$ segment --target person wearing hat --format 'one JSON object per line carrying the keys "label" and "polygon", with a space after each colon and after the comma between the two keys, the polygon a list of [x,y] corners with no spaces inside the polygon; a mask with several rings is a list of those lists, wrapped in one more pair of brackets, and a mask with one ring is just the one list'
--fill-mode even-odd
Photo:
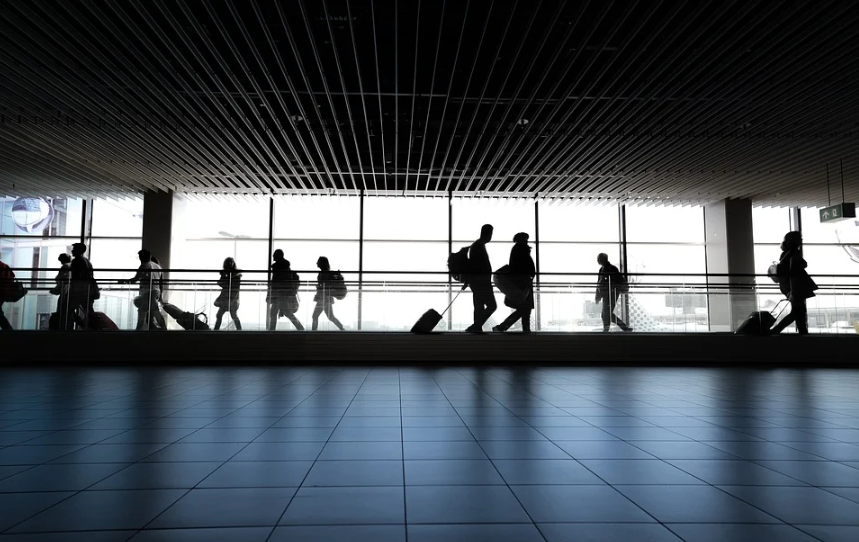
{"label": "person wearing hat", "polygon": [[521,232],[513,237],[514,245],[511,251],[509,261],[509,271],[516,286],[522,291],[527,292],[523,300],[514,299],[509,296],[505,296],[504,304],[515,310],[500,324],[492,328],[494,332],[506,332],[516,321],[521,319],[522,333],[531,333],[531,314],[534,307],[533,282],[536,272],[535,263],[531,256],[532,247],[528,244],[529,234]]}
{"label": "person wearing hat", "polygon": [[271,266],[271,276],[268,295],[266,301],[269,305],[269,312],[268,331],[276,331],[277,321],[280,316],[285,316],[290,320],[297,330],[304,331],[303,325],[295,316],[299,306],[297,294],[300,282],[297,273],[291,270],[291,263],[284,258],[284,253],[280,248],[273,252],[273,262]]}
{"label": "person wearing hat", "polygon": [[[69,291],[69,301],[66,314],[61,317],[67,322],[76,321],[84,329],[88,328],[90,317],[94,314],[93,303],[100,295],[94,276],[93,268],[89,260],[83,255],[88,251],[85,243],[74,243],[71,250],[73,258],[70,265],[71,273],[71,283]],[[79,308],[83,312],[82,318],[78,319],[75,315]]]}
{"label": "person wearing hat", "polygon": [[153,262],[151,252],[147,249],[142,249],[137,253],[141,263],[135,276],[120,282],[127,284],[139,282],[139,291],[134,303],[138,310],[138,318],[136,330],[152,329],[152,320],[156,323],[159,329],[166,330],[167,326],[158,304],[161,298],[163,281],[162,267],[157,263]]}

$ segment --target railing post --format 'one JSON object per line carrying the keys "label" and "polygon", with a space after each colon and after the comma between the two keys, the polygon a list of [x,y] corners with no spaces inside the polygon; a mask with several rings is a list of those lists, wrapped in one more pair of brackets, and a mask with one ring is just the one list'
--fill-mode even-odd
{"label": "railing post", "polygon": [[[620,271],[629,279],[628,271],[627,232],[626,207],[624,203],[619,203],[618,208],[620,252]],[[630,326],[629,297],[630,293],[623,294],[622,319]]]}
{"label": "railing post", "polygon": [[[267,269],[266,278],[266,297],[267,297],[272,278],[270,262],[274,251],[273,245],[274,241],[275,213],[275,207],[274,196],[273,194],[269,196],[269,217],[268,240],[268,252],[264,267]],[[265,318],[266,330],[271,329],[271,309],[266,303],[265,312]],[[275,322],[275,329],[276,327],[276,320]]]}

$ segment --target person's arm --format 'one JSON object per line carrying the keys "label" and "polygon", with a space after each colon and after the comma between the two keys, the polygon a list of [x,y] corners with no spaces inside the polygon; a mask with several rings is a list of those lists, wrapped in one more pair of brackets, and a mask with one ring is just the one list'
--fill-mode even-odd
{"label": "person's arm", "polygon": [[121,283],[130,284],[131,284],[144,279],[144,273],[142,269],[143,268],[138,268],[137,272],[136,272],[135,276],[129,279],[125,279],[120,281]]}

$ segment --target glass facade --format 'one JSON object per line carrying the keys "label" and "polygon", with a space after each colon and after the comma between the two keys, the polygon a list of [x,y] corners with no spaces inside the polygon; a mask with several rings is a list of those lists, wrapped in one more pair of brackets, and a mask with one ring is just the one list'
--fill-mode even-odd
{"label": "glass facade", "polygon": [[[599,252],[630,274],[631,292],[622,297],[616,312],[641,331],[708,331],[704,213],[701,206],[587,205],[577,203],[480,197],[352,196],[203,197],[176,194],[173,202],[170,288],[165,298],[183,310],[215,316],[219,272],[226,257],[234,258],[243,275],[239,312],[244,330],[264,330],[267,326],[266,290],[272,249],[282,249],[301,279],[297,317],[309,327],[313,311],[318,257],[325,256],[344,275],[350,294],[334,302],[334,314],[350,330],[407,331],[429,307],[442,311],[462,287],[449,279],[446,262],[450,252],[472,244],[484,223],[494,225],[494,237],[487,249],[494,269],[507,264],[514,234],[528,232],[539,272],[532,327],[544,331],[600,331],[600,306],[594,302]],[[15,327],[25,329],[44,327],[57,299],[47,293],[56,273],[58,255],[83,238],[103,291],[95,309],[106,312],[121,328],[133,328],[137,317],[132,301],[138,289],[118,284],[117,279],[129,278],[137,265],[143,225],[143,200],[19,198],[0,199],[0,256],[33,291],[21,302],[4,306]],[[810,327],[817,332],[854,332],[851,326],[859,317],[859,299],[847,285],[855,285],[859,262],[859,225],[854,221],[820,225],[815,208],[800,210],[808,270],[822,288],[809,304]],[[791,226],[792,208],[752,208],[756,271],[762,274],[779,255],[778,243]],[[440,329],[461,330],[472,323],[471,291],[465,290],[445,315]],[[768,309],[782,297],[768,278],[758,278],[758,302]],[[495,292],[499,307],[486,326],[496,325],[510,313],[500,292]],[[229,313],[225,315],[223,329],[235,329]],[[335,329],[323,315],[319,329]],[[280,329],[292,329],[281,320]],[[179,326],[168,318],[171,329]]]}

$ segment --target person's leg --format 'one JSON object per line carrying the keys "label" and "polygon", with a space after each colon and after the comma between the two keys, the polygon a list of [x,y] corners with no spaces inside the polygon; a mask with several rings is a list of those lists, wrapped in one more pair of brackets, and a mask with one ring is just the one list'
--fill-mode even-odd
{"label": "person's leg", "polygon": [[615,312],[617,301],[617,297],[612,299],[610,315],[611,322],[615,323],[620,328],[625,331],[629,329],[628,325],[620,318],[615,314]]}
{"label": "person's leg", "polygon": [[267,329],[270,331],[275,331],[277,326],[277,322],[280,310],[280,305],[276,300],[272,300],[272,301],[269,305],[269,319]]}
{"label": "person's leg", "polygon": [[143,330],[148,328],[147,323],[147,310],[143,308],[138,308],[138,314],[137,323],[135,329],[137,331]]}
{"label": "person's leg", "polygon": [[773,334],[778,334],[796,320],[796,304],[791,303],[791,309],[790,313],[774,326],[770,331]]}
{"label": "person's leg", "polygon": [[608,332],[610,328],[611,323],[612,309],[609,299],[605,298],[602,299],[601,316],[603,327],[603,331]]}
{"label": "person's leg", "polygon": [[325,312],[326,316],[331,322],[335,324],[336,327],[342,331],[344,327],[338,319],[334,316],[333,309],[333,305],[329,302],[325,307]]}
{"label": "person's leg", "polygon": [[216,320],[213,329],[218,331],[221,325],[223,316],[226,312],[226,308],[220,307],[216,315]]}
{"label": "person's leg", "polygon": [[480,324],[481,328],[488,321],[490,317],[497,309],[497,304],[494,293],[492,289],[491,282],[488,286],[484,303],[485,308],[482,316],[482,320]]}
{"label": "person's leg", "polygon": [[526,309],[522,309],[518,312],[521,312],[521,317],[522,333],[531,333],[531,315],[532,311],[531,307]]}
{"label": "person's leg", "polygon": [[318,330],[318,321],[319,317],[323,312],[323,307],[321,301],[317,303],[312,314],[312,330]]}
{"label": "person's leg", "polygon": [[0,302],[0,328],[4,331],[12,331],[13,327],[3,312],[2,308],[3,302]]}
{"label": "person's leg", "polygon": [[808,334],[807,304],[805,299],[794,301],[794,309],[796,326],[798,334]]}
{"label": "person's leg", "polygon": [[303,331],[304,329],[303,325],[301,323],[297,318],[294,313],[288,312],[286,315],[290,322],[295,326],[296,330]]}
{"label": "person's leg", "polygon": [[235,326],[236,330],[242,330],[242,327],[241,322],[237,314],[237,307],[235,308],[231,308],[230,313],[232,319]]}
{"label": "person's leg", "polygon": [[484,306],[480,295],[478,290],[474,285],[470,285],[472,293],[473,307],[473,324],[466,329],[468,330],[479,330],[480,328],[478,322],[482,313]]}
{"label": "person's leg", "polygon": [[519,319],[522,317],[523,310],[519,309],[516,309],[501,323],[493,328],[493,330],[505,332]]}

